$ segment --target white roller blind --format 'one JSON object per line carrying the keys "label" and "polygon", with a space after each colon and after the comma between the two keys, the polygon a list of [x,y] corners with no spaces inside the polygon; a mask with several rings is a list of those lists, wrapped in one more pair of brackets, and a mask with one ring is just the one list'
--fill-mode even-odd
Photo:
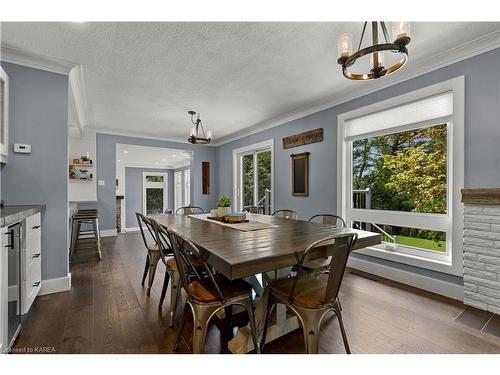
{"label": "white roller blind", "polygon": [[446,93],[430,97],[377,112],[356,118],[347,120],[345,124],[345,136],[348,141],[361,136],[367,135],[406,125],[447,117],[453,115],[453,95],[451,91]]}

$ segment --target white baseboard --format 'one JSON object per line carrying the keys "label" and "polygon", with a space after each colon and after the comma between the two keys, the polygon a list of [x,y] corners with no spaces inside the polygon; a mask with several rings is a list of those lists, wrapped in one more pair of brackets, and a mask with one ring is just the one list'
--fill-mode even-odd
{"label": "white baseboard", "polygon": [[111,229],[113,230],[101,230],[100,232],[100,236],[103,237],[108,237],[117,236],[117,230],[115,229]]}
{"label": "white baseboard", "polygon": [[392,280],[441,295],[454,299],[463,301],[464,294],[464,290],[463,286],[457,284],[402,270],[392,267],[364,260],[352,257],[350,257],[348,263],[348,267]]}
{"label": "white baseboard", "polygon": [[140,230],[140,228],[138,227],[131,227],[129,228],[125,228],[125,232],[135,232]]}
{"label": "white baseboard", "polygon": [[67,291],[71,289],[71,273],[67,273],[69,274],[65,277],[46,280],[42,280],[42,283],[40,291],[38,295],[43,295],[60,292]]}

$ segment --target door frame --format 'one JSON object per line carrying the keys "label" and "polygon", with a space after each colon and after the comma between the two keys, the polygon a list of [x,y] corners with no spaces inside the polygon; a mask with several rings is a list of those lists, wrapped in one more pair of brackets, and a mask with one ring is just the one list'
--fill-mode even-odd
{"label": "door frame", "polygon": [[[165,211],[168,206],[168,173],[150,172],[143,172],[142,175],[142,194],[143,198],[142,211],[144,215],[147,215],[146,210],[146,189],[151,186],[146,186],[145,177],[148,176],[162,176],[164,177],[163,186],[163,207],[162,212],[166,212]],[[156,183],[159,184],[161,183]]]}
{"label": "door frame", "polygon": [[[270,139],[265,141],[235,149],[233,149],[233,198],[234,208],[237,210],[242,210],[242,204],[241,200],[242,194],[242,186],[240,186],[241,176],[241,159],[243,155],[266,149],[270,149],[271,153],[271,212],[274,212],[274,185],[275,187],[274,178],[274,139]],[[254,164],[254,177],[257,167],[256,162]],[[255,200],[255,194],[259,193],[254,188],[254,202]]]}

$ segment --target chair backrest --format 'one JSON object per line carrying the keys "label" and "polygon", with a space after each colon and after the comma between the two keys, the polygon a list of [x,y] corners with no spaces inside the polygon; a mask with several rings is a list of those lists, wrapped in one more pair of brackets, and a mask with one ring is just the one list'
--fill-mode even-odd
{"label": "chair backrest", "polygon": [[344,219],[339,216],[332,214],[319,214],[312,216],[309,220],[309,221],[314,222],[316,222],[324,224],[329,224],[333,225],[337,227],[346,227],[346,223],[345,223]]}
{"label": "chair backrest", "polygon": [[243,212],[253,213],[256,214],[260,213],[259,211],[259,207],[253,206],[248,206],[243,208]]}
{"label": "chair backrest", "polygon": [[[184,289],[190,299],[194,299],[194,297],[191,293],[190,288],[186,288],[190,283],[197,279],[199,280],[208,278],[212,284],[222,303],[226,300],[222,292],[213,275],[212,271],[203,258],[195,244],[185,237],[170,229],[167,229],[166,232],[170,240],[172,247],[174,256]],[[196,268],[194,265],[195,262],[203,265],[203,274],[200,270],[200,267]],[[156,225],[158,231],[166,231],[162,226]]]}
{"label": "chair backrest", "polygon": [[325,305],[331,303],[337,298],[338,294],[344,274],[348,258],[358,237],[358,234],[347,234],[342,236],[338,236],[332,235],[312,243],[306,248],[297,266],[298,270],[290,291],[289,298],[289,302],[293,304],[293,299],[299,280],[304,277],[311,277],[310,273],[304,270],[304,263],[309,260],[314,258],[314,253],[327,251],[327,255],[331,255],[330,262],[327,268],[328,279],[327,284],[322,302]]}
{"label": "chair backrest", "polygon": [[283,218],[296,220],[297,218],[297,214],[295,211],[288,209],[281,209],[273,212],[272,216],[275,216]]}
{"label": "chair backrest", "polygon": [[184,206],[186,207],[181,207],[176,210],[175,214],[178,215],[198,214],[206,213],[205,212],[203,209],[203,208],[195,206]]}
{"label": "chair backrest", "polygon": [[[138,212],[136,212],[136,216],[141,235],[143,239],[146,249],[152,242],[156,244],[156,239],[152,225],[151,219],[150,219],[144,215]],[[151,240],[153,241],[148,241],[148,237]],[[145,229],[146,227],[147,231],[146,233]],[[149,236],[146,234],[149,233]]]}

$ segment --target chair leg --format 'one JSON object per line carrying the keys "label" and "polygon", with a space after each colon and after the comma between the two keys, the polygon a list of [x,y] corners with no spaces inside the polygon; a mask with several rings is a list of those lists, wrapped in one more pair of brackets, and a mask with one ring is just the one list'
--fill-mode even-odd
{"label": "chair leg", "polygon": [[299,309],[295,307],[294,310],[298,314],[302,324],[305,343],[306,349],[306,354],[317,354],[319,349],[319,330],[320,322],[321,318],[324,313],[324,310]]}
{"label": "chair leg", "polygon": [[255,320],[254,307],[252,302],[251,297],[245,302],[245,308],[247,311],[249,318],[249,319],[251,330],[253,344],[257,354],[260,354],[260,345],[258,345],[257,332]]}
{"label": "chair leg", "polygon": [[340,309],[334,309],[333,311],[336,313],[339,323],[343,341],[345,349],[347,354],[351,354],[350,348],[348,342],[347,337],[343,323],[342,317]]}
{"label": "chair leg", "polygon": [[147,255],[146,260],[145,267],[142,280],[141,285],[144,286],[145,281],[149,268],[149,255]]}
{"label": "chair leg", "polygon": [[229,305],[224,308],[227,327],[228,331],[231,332],[232,330],[232,324],[233,306],[231,305]]}
{"label": "chair leg", "polygon": [[193,319],[194,323],[193,330],[193,354],[199,354],[203,353],[204,346],[209,322],[213,314],[218,308],[213,306],[208,305],[200,305],[193,303],[193,307],[194,315]]}
{"label": "chair leg", "polygon": [[190,308],[190,306],[187,301],[186,301],[183,315],[179,329],[177,333],[177,336],[174,348],[174,351],[177,352],[179,348],[179,345],[182,334],[182,332],[184,328]]}
{"label": "chair leg", "polygon": [[102,259],[101,243],[100,238],[100,232],[99,221],[97,217],[96,219],[94,219],[95,230],[95,234],[97,242],[97,246],[99,258],[101,261]]}
{"label": "chair leg", "polygon": [[74,219],[72,219],[72,223],[71,228],[72,226],[71,235],[70,251],[69,258],[71,262],[72,255],[73,255],[76,244],[76,233],[77,221]]}
{"label": "chair leg", "polygon": [[171,290],[170,313],[170,322],[169,327],[173,327],[174,323],[174,319],[178,301],[181,292],[181,288],[180,275],[177,271],[172,271],[171,277],[172,279],[171,286]]}
{"label": "chair leg", "polygon": [[275,304],[271,297],[269,295],[266,309],[266,313],[262,335],[260,345],[260,352],[262,352],[265,345],[266,338],[267,334],[268,322],[271,316]]}
{"label": "chair leg", "polygon": [[160,259],[160,255],[156,254],[149,254],[150,258],[149,277],[147,292],[148,297],[150,294],[151,287],[152,287],[155,275],[158,262]]}
{"label": "chair leg", "polygon": [[160,300],[159,305],[159,309],[163,308],[162,307],[168,286],[169,281],[170,277],[170,274],[168,270],[166,270],[163,285]]}

